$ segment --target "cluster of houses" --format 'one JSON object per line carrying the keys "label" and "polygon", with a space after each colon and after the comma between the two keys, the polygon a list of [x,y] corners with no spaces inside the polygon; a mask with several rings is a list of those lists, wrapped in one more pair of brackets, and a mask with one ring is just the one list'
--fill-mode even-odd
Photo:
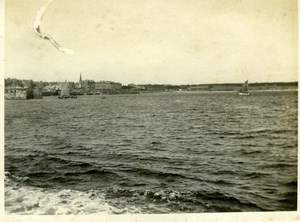
{"label": "cluster of houses", "polygon": [[[23,80],[13,79],[7,78],[9,79],[5,79],[5,99],[16,99],[20,100],[33,99],[41,99],[46,96],[60,95],[61,90],[66,83],[67,82],[34,82],[31,80]],[[122,89],[122,85],[123,84],[109,81],[101,81],[97,82],[93,80],[82,80],[81,73],[79,81],[75,83],[73,82],[68,82],[68,87],[71,95],[91,95],[104,94],[102,93],[109,94],[113,94],[117,92]]]}
{"label": "cluster of houses", "polygon": [[[113,94],[118,91],[122,89],[122,85],[123,84],[110,81],[101,81],[97,82],[93,80],[82,80],[82,76],[80,74],[80,78],[78,82],[68,82],[68,88],[70,92],[71,95],[87,95],[108,94]],[[42,92],[44,96],[59,95],[60,92],[63,87],[66,83],[64,82],[53,82],[51,83],[44,83]]]}
{"label": "cluster of houses", "polygon": [[41,88],[31,80],[25,80],[9,79],[5,79],[5,99],[18,99],[22,100],[31,99],[42,99],[43,97]]}
{"label": "cluster of houses", "polygon": [[122,84],[120,83],[109,81],[101,81],[97,82],[93,80],[82,80],[82,77],[80,73],[80,77],[79,82],[72,85],[70,85],[70,89],[71,93],[72,91],[76,93],[83,94],[91,95],[94,94],[101,94],[103,93],[110,94],[122,89]]}

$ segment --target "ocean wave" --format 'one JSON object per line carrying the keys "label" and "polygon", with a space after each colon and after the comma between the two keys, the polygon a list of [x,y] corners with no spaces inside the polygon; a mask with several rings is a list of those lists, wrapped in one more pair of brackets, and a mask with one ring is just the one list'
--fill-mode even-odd
{"label": "ocean wave", "polygon": [[61,167],[69,169],[70,168],[81,168],[79,169],[86,168],[91,168],[95,167],[94,165],[90,163],[73,160],[62,157],[53,156],[53,155],[44,154],[41,156],[36,156],[35,159],[33,159],[35,165],[39,166],[46,165],[51,168],[51,166],[57,168]]}
{"label": "ocean wave", "polygon": [[243,134],[245,135],[235,136],[234,139],[242,140],[247,139],[253,139],[258,137],[260,135]]}
{"label": "ocean wave", "polygon": [[[220,212],[261,211],[266,209],[259,204],[259,202],[252,201],[240,195],[235,195],[231,193],[224,193],[211,187],[204,187],[200,190],[181,190],[165,188],[160,188],[146,189],[143,185],[139,186],[138,181],[135,181],[136,185],[134,189],[113,187],[96,190],[92,189],[85,191],[81,191],[70,189],[55,189],[39,188],[31,186],[25,186],[21,183],[10,181],[6,181],[5,198],[5,211],[10,214],[75,214],[114,214],[137,213],[172,213],[188,212],[192,213],[201,212]],[[286,202],[296,193],[287,193],[282,200]],[[26,179],[17,177],[20,182]],[[223,182],[220,180],[214,182],[221,183]]]}
{"label": "ocean wave", "polygon": [[85,162],[81,162],[73,161],[69,163],[69,165],[74,166],[76,166],[84,168],[93,167],[93,165]]}
{"label": "ocean wave", "polygon": [[243,140],[244,139],[253,139],[259,137],[263,137],[267,136],[269,137],[271,136],[275,138],[279,138],[278,135],[286,135],[284,134],[295,132],[295,130],[291,129],[251,129],[253,130],[241,131],[236,130],[226,131],[209,131],[210,134],[217,135],[221,138],[225,138],[229,137],[230,138]]}
{"label": "ocean wave", "polygon": [[92,190],[84,192],[69,189],[57,190],[49,190],[27,186],[23,186],[6,178],[5,185],[5,212],[8,214],[31,215],[71,215],[102,214],[139,213],[140,209],[136,207],[129,207],[117,208],[110,205],[107,201],[103,194],[98,191]]}
{"label": "ocean wave", "polygon": [[167,179],[171,177],[176,178],[186,179],[187,177],[178,173],[166,172],[156,170],[152,169],[136,168],[128,168],[126,169],[122,169],[121,171],[133,172],[133,173],[145,176],[152,176],[158,178],[165,178]]}
{"label": "ocean wave", "polygon": [[267,173],[255,172],[249,172],[251,173],[247,173],[243,176],[247,179],[252,179],[266,177],[264,176],[271,175]]}
{"label": "ocean wave", "polygon": [[29,173],[25,176],[32,177],[49,177],[49,175],[51,175],[55,174],[55,171],[38,171],[40,172],[35,172]]}
{"label": "ocean wave", "polygon": [[[249,145],[249,149],[243,149],[239,151],[243,154],[249,155],[247,154],[258,154],[266,152],[265,150],[256,150],[252,148],[250,150],[250,146]],[[241,145],[242,147],[245,145]]]}
{"label": "ocean wave", "polygon": [[131,190],[119,188],[109,188],[106,195],[108,202],[116,206],[121,202],[126,202],[126,204],[138,204],[141,208],[142,212],[145,211],[149,213],[181,212],[206,212],[225,211],[246,211],[250,209],[258,211],[264,210],[256,204],[245,200],[241,200],[238,198],[231,195],[222,193],[218,191],[188,191],[166,190],[159,189],[155,190]]}
{"label": "ocean wave", "polygon": [[287,163],[289,162],[277,162],[275,163],[264,163],[263,165],[259,165],[263,168],[280,168],[291,167],[295,167],[296,169],[297,165],[297,162],[293,163],[294,162]]}
{"label": "ocean wave", "polygon": [[207,179],[207,182],[216,183],[214,184],[223,185],[232,185],[230,186],[237,184],[233,181],[232,181],[221,179],[218,179],[209,181]]}
{"label": "ocean wave", "polygon": [[68,176],[72,176],[85,175],[89,175],[100,176],[109,175],[114,176],[118,174],[115,173],[107,170],[101,169],[88,169],[90,170],[82,171],[67,172],[63,175]]}
{"label": "ocean wave", "polygon": [[262,128],[256,128],[258,129],[253,129],[248,132],[251,133],[285,133],[290,131],[291,130],[283,129],[278,129]]}
{"label": "ocean wave", "polygon": [[297,179],[293,180],[289,181],[291,182],[289,182],[285,184],[293,187],[297,187]]}
{"label": "ocean wave", "polygon": [[29,177],[25,176],[26,177],[21,177],[13,175],[8,171],[5,171],[5,183],[9,183],[14,182],[19,183],[23,183],[29,180]]}

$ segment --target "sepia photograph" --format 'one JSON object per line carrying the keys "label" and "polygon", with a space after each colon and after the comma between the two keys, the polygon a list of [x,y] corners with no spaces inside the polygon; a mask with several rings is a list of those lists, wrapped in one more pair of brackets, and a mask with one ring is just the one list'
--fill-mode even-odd
{"label": "sepia photograph", "polygon": [[4,43],[3,78],[4,146],[4,212],[6,216],[41,215],[125,215],[159,215],[172,216],[224,213],[238,213],[297,212],[298,162],[298,0],[146,0],[8,0],[3,2],[4,20],[4,32],[1,38]]}

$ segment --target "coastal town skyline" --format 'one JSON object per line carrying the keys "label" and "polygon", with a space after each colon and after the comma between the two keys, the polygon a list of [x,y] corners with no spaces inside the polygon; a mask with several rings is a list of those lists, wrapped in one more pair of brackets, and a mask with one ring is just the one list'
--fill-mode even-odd
{"label": "coastal town skyline", "polygon": [[[248,81],[244,82],[242,86],[236,83],[210,84],[189,84],[185,85],[157,84],[133,84],[123,85],[122,83],[110,81],[96,81],[83,79],[81,73],[78,82],[71,82],[66,80],[63,82],[48,82],[28,80],[23,80],[12,78],[5,78],[5,99],[12,100],[37,99],[41,99],[45,96],[59,96],[59,99],[66,98],[76,98],[81,95],[100,95],[107,94],[111,95],[124,94],[137,94],[165,92],[181,92],[204,91],[208,92],[214,91],[241,92],[245,91],[248,94]],[[254,91],[264,90],[273,91],[283,90],[294,91],[298,89],[298,82],[278,82],[274,83],[252,83],[250,88]]]}
{"label": "coastal town skyline", "polygon": [[[31,80],[35,82],[56,83],[65,83],[63,82],[77,83],[81,81],[79,80],[85,81],[102,82],[106,82],[119,83],[123,85],[175,85],[203,85],[218,84],[222,85],[223,84],[232,84],[236,85],[244,83],[242,82],[207,82],[199,83],[201,82],[187,83],[184,84],[182,83],[173,84],[169,83],[158,83],[152,82],[154,83],[144,82],[138,83],[134,82],[124,83],[120,81],[113,81],[109,79],[100,79],[102,78],[96,79],[84,78],[82,74],[80,72],[79,77],[75,78],[71,78],[75,80],[73,80],[65,79],[67,78],[60,80],[58,79],[54,80],[50,80],[44,79],[46,80],[41,80],[30,78],[19,78],[12,76],[5,75],[5,79],[23,80],[27,81]],[[272,81],[256,82],[252,82],[251,80],[250,84],[256,84],[271,83],[269,84],[276,83],[298,83],[298,79],[297,79],[293,81]],[[244,79],[248,81],[250,80],[246,79]]]}
{"label": "coastal town skyline", "polygon": [[32,0],[27,1],[13,0],[5,2],[5,78],[34,79],[38,81],[77,81],[80,72],[84,74],[86,79],[102,80],[120,82],[124,84],[192,84],[225,83],[242,83],[247,79],[251,82],[297,82],[297,1],[243,1],[229,0],[220,2],[216,1],[174,1],[171,8],[165,1],[156,1],[144,3],[133,1],[112,2],[91,0],[87,2],[80,0],[75,2],[67,0],[61,2],[53,0],[44,14],[41,25],[41,30],[55,38],[61,46],[73,49],[75,55],[68,55],[60,52],[48,41],[40,38],[34,33],[33,26],[36,13],[47,1],[43,0]]}

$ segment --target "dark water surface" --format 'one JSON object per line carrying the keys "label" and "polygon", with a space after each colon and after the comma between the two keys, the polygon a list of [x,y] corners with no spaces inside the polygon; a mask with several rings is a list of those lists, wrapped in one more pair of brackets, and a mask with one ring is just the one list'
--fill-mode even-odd
{"label": "dark water surface", "polygon": [[46,97],[42,100],[14,101],[5,100],[5,204],[7,213],[26,214],[81,214],[104,213],[153,213],[251,211],[268,211],[297,210],[297,92],[285,92],[254,92],[249,96],[241,97],[229,92],[191,93],[168,93],[108,96],[105,100],[98,96],[83,96],[76,99],[60,100],[55,97]]}

